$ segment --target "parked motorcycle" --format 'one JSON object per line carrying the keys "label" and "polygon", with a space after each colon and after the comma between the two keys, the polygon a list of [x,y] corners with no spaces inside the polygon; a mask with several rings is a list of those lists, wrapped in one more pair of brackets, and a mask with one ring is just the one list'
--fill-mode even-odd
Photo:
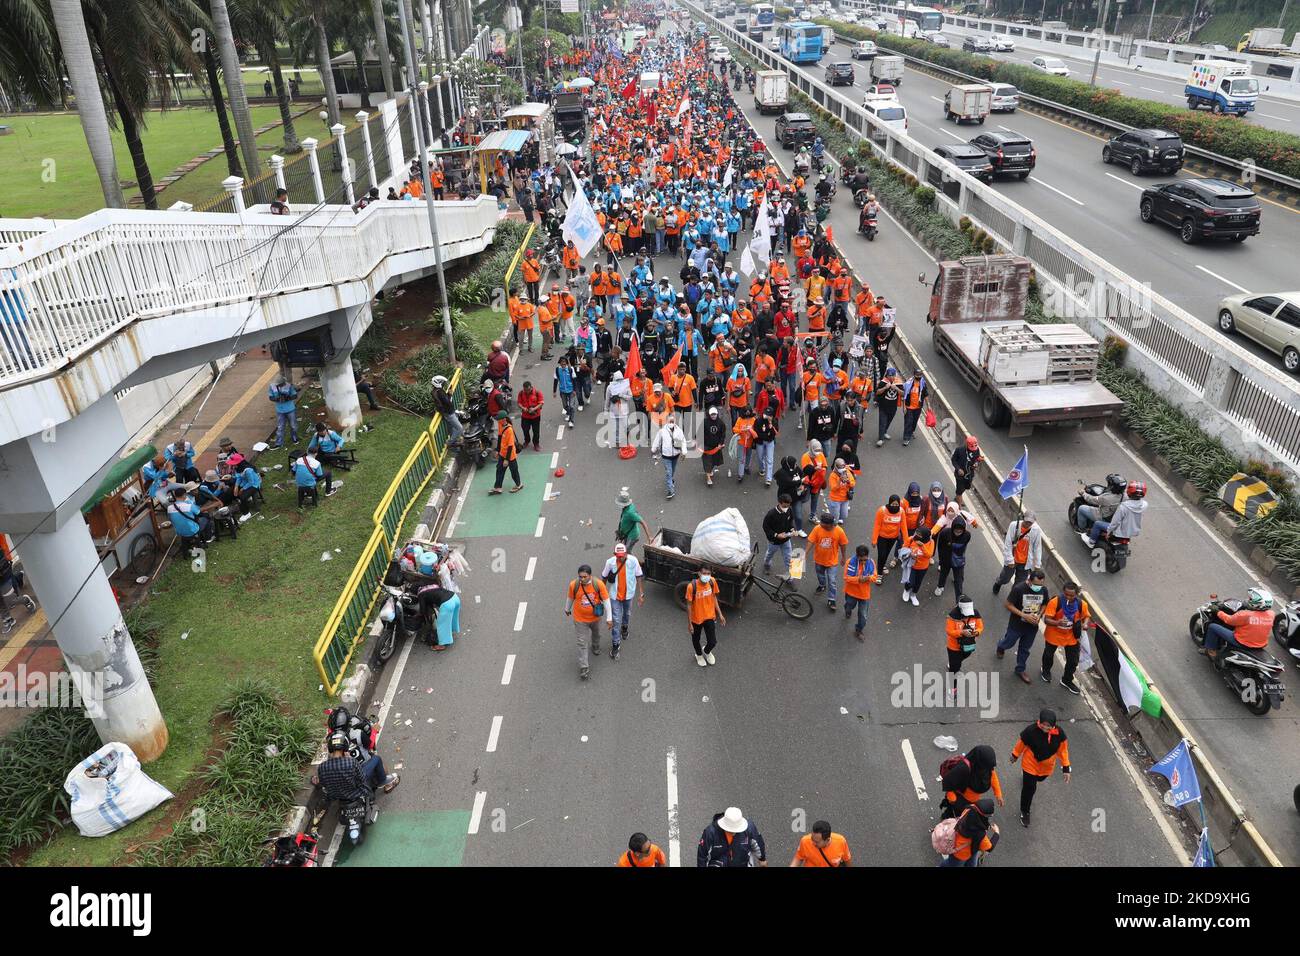
{"label": "parked motorcycle", "polygon": [[481,396],[469,403],[464,413],[465,426],[461,444],[459,449],[460,453],[472,459],[476,468],[480,468],[488,461],[494,448],[494,435],[492,425],[487,413],[487,400]]}
{"label": "parked motorcycle", "polygon": [[399,635],[413,640],[420,637],[424,624],[424,616],[421,611],[419,598],[410,587],[404,584],[399,587],[383,583],[382,587],[387,596],[379,615],[383,627],[378,646],[378,658],[380,663],[386,663],[392,656]]}
{"label": "parked motorcycle", "polygon": [[1273,635],[1275,640],[1295,663],[1300,664],[1300,601],[1290,601],[1276,613],[1273,629]]}
{"label": "parked motorcycle", "polygon": [[[1284,697],[1285,688],[1281,680],[1284,664],[1263,649],[1244,649],[1227,645],[1220,647],[1217,655],[1211,662],[1229,688],[1233,690],[1254,715],[1264,715],[1272,708],[1280,708]],[[1217,614],[1221,610],[1231,615],[1240,610],[1245,602],[1235,599],[1220,601],[1212,594],[1210,600],[1198,608],[1189,621],[1189,634],[1198,648],[1204,647],[1207,627],[1218,620]]]}
{"label": "parked motorcycle", "polygon": [[[1124,568],[1131,553],[1131,539],[1117,537],[1112,534],[1098,538],[1096,547],[1103,550],[1106,572],[1117,573]],[[1084,493],[1094,497],[1104,494],[1107,490],[1106,484],[1098,483],[1083,484],[1080,480],[1080,490],[1068,507],[1067,512],[1067,519],[1071,528],[1077,536],[1079,528],[1076,522],[1079,508],[1085,504]]]}

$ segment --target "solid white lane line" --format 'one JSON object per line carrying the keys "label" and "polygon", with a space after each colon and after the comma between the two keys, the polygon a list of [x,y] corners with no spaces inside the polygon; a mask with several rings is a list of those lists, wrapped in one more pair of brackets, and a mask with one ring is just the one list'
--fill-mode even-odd
{"label": "solid white lane line", "polygon": [[524,580],[528,582],[532,581],[535,572],[537,560],[537,556],[530,556],[526,569]]}
{"label": "solid white lane line", "polygon": [[501,680],[501,686],[508,686],[510,683],[516,658],[516,654],[509,654],[506,658],[503,674]]}
{"label": "solid white lane line", "polygon": [[522,630],[527,607],[527,602],[520,602],[517,611],[517,613],[513,629],[517,632]]}
{"label": "solid white lane line", "polygon": [[1250,294],[1250,290],[1198,264],[1196,268],[1201,271],[1226,284],[1231,286],[1241,292],[1246,294]]}
{"label": "solid white lane line", "polygon": [[937,102],[943,102],[943,99],[932,95],[929,98]]}
{"label": "solid white lane line", "polygon": [[1138,183],[1135,183],[1130,180],[1108,172],[1107,171],[1106,176],[1140,191],[1146,187]]}
{"label": "solid white lane line", "polygon": [[915,790],[918,801],[929,801],[929,795],[915,758],[909,739],[904,738],[901,742],[901,747]]}
{"label": "solid white lane line", "polygon": [[469,835],[474,835],[478,832],[486,797],[486,791],[476,791],[469,827],[467,831]]}
{"label": "solid white lane line", "polygon": [[470,472],[464,488],[459,496],[453,513],[449,521],[447,532],[447,536],[450,537],[452,532],[459,522],[462,509],[469,494],[477,469],[470,471]]}
{"label": "solid white lane line", "polygon": [[1004,125],[999,125],[999,129],[1009,132],[1019,132]]}
{"label": "solid white lane line", "polygon": [[1128,86],[1133,85],[1127,82],[1115,80],[1110,81],[1117,85]]}
{"label": "solid white lane line", "polygon": [[666,754],[667,797],[668,825],[669,867],[681,867],[680,824],[678,797],[677,760],[675,748],[669,747]]}
{"label": "solid white lane line", "polygon": [[495,715],[493,718],[489,736],[486,748],[486,753],[493,753],[496,751],[503,719],[503,715]]}
{"label": "solid white lane line", "polygon": [[543,535],[545,520],[545,516],[539,516],[535,532],[535,537],[540,539]]}
{"label": "solid white lane line", "polygon": [[1029,180],[1045,187],[1081,207],[1086,205],[1081,201],[1035,176],[1030,176]]}

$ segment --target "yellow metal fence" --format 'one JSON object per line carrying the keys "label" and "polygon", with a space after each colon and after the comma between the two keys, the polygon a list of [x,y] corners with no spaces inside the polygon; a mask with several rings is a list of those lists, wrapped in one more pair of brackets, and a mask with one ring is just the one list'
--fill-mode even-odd
{"label": "yellow metal fence", "polygon": [[[421,498],[421,494],[447,458],[449,430],[441,415],[435,414],[427,429],[419,437],[373,513],[375,527],[313,649],[313,656],[321,681],[330,695],[336,694],[356,650],[365,636],[381,591],[380,586],[398,543],[398,536],[411,510]],[[450,381],[450,391],[456,404],[462,403],[464,394],[461,370],[457,370]]]}

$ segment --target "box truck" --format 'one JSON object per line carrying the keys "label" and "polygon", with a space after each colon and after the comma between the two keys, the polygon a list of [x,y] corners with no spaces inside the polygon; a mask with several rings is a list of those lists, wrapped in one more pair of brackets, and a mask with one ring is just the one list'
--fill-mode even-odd
{"label": "box truck", "polygon": [[1222,60],[1197,60],[1192,63],[1191,72],[1184,89],[1189,109],[1209,108],[1215,114],[1233,113],[1241,117],[1255,109],[1259,90],[1259,83],[1253,76],[1248,64]]}
{"label": "box truck", "polygon": [[870,74],[873,83],[887,82],[896,86],[901,84],[904,72],[904,61],[902,57],[896,55],[882,56],[878,55],[871,61]]}
{"label": "box truck", "polygon": [[984,84],[959,84],[951,87],[945,95],[943,103],[946,118],[959,124],[969,121],[982,125],[991,110],[992,100],[992,87]]}
{"label": "box truck", "polygon": [[785,112],[789,100],[789,78],[785,72],[778,70],[756,71],[755,78],[755,106],[761,114]]}

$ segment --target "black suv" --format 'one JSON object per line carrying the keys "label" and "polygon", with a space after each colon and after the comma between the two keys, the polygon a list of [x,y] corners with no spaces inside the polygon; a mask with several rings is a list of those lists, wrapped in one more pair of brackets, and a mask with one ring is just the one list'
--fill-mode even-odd
{"label": "black suv", "polygon": [[1028,178],[1036,162],[1036,151],[1030,139],[1018,133],[1008,132],[986,132],[970,140],[970,144],[984,152],[993,167],[993,175],[1014,175],[1023,180]]}
{"label": "black suv", "polygon": [[816,137],[816,131],[812,121],[808,114],[787,112],[778,116],[776,122],[776,136],[781,145],[787,149],[792,149],[796,144],[803,143],[811,144]]}
{"label": "black suv", "polygon": [[994,175],[994,167],[985,151],[978,147],[967,144],[942,144],[933,149],[936,154],[946,159],[963,171],[986,182],[991,182]]}
{"label": "black suv", "polygon": [[1190,244],[1202,239],[1225,238],[1240,242],[1260,232],[1261,206],[1254,192],[1229,181],[1213,179],[1185,179],[1151,186],[1143,190],[1139,208],[1143,222],[1160,222],[1176,227],[1183,242]]}
{"label": "black suv", "polygon": [[1134,176],[1148,170],[1158,170],[1167,175],[1174,173],[1184,165],[1184,145],[1178,134],[1160,129],[1129,130],[1110,139],[1102,149],[1102,159],[1105,164],[1114,162],[1129,166]]}
{"label": "black suv", "polygon": [[854,85],[855,79],[853,65],[849,62],[837,62],[826,65],[825,76],[824,82],[831,86],[844,85]]}
{"label": "black suv", "polygon": [[964,51],[978,53],[990,53],[995,51],[992,42],[986,38],[981,36],[967,36],[963,42],[962,49]]}

